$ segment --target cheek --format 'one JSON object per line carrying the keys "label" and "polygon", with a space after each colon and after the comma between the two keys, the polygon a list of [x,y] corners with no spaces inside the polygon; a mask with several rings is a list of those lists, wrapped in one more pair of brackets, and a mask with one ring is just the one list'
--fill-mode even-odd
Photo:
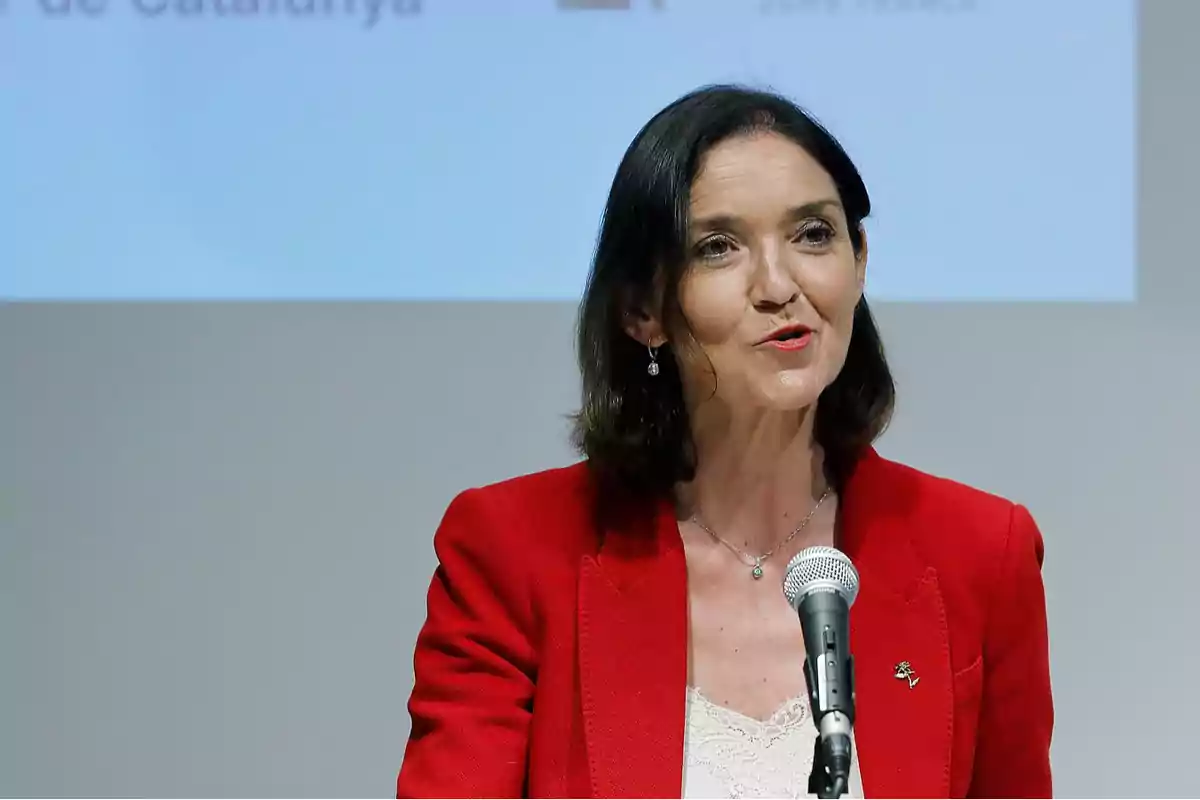
{"label": "cheek", "polygon": [[685,385],[690,385],[694,391],[707,393],[716,389],[712,382],[717,373],[727,375],[744,367],[741,363],[739,337],[746,313],[746,288],[733,270],[718,272],[702,273],[681,282],[679,290],[679,306],[687,322],[687,328],[675,332],[676,350]]}
{"label": "cheek", "polygon": [[719,345],[735,338],[745,315],[745,289],[739,276],[732,269],[723,272],[702,273],[685,279],[680,283],[679,300],[681,309],[690,329],[690,336],[698,344],[704,346]]}
{"label": "cheek", "polygon": [[831,382],[843,367],[853,328],[854,313],[861,296],[857,273],[853,259],[848,259],[846,264],[825,272],[809,283],[808,299],[822,320],[824,329],[819,351],[821,366],[819,371],[826,382]]}
{"label": "cheek", "polygon": [[861,296],[861,291],[854,263],[851,259],[848,263],[831,270],[814,270],[809,280],[806,281],[805,294],[822,320],[835,330],[849,334],[854,311]]}

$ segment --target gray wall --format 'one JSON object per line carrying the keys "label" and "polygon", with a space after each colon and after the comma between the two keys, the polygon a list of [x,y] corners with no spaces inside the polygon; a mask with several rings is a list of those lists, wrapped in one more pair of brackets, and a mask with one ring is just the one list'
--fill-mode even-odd
{"label": "gray wall", "polygon": [[[448,500],[464,487],[567,462],[564,416],[576,401],[569,305],[326,304],[18,305],[0,311],[0,795],[387,797],[405,744],[412,647],[433,562],[430,536]],[[1019,499],[1030,506],[1044,529],[1058,727],[1053,754],[1060,796],[1200,796],[1200,773],[1191,767],[1200,710],[1196,504],[1200,328],[1193,309],[1200,285],[1193,244],[1200,180],[1200,117],[1194,97],[1200,66],[1191,33],[1200,29],[1200,2],[1147,0],[1143,15],[1141,99],[1141,300],[1136,307],[1073,305],[884,305],[877,310],[898,372],[902,405],[882,452]],[[1135,221],[1116,218],[1068,235],[1095,236]],[[1053,219],[1013,222],[1046,236]]]}

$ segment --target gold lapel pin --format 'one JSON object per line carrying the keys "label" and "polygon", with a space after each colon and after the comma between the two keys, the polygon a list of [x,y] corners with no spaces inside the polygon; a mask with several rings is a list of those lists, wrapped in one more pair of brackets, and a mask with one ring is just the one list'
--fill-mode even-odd
{"label": "gold lapel pin", "polygon": [[916,674],[909,661],[902,661],[895,665],[894,670],[894,678],[907,681],[910,690],[916,687],[920,679]]}

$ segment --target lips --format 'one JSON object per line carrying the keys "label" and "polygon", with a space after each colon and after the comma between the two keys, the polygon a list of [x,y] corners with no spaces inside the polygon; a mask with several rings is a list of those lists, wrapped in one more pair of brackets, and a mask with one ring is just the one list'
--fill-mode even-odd
{"label": "lips", "polygon": [[803,339],[808,338],[812,333],[811,329],[803,325],[790,325],[782,328],[778,329],[760,342],[760,344],[766,344],[794,342]]}
{"label": "lips", "polygon": [[800,351],[808,346],[812,338],[812,330],[805,325],[789,325],[774,331],[770,336],[759,342],[759,346],[765,347],[779,351]]}

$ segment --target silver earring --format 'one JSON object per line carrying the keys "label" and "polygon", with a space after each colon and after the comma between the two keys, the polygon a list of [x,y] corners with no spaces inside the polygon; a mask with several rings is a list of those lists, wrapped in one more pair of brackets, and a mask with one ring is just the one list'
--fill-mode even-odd
{"label": "silver earring", "polygon": [[650,356],[650,361],[647,367],[647,372],[652,378],[658,375],[660,371],[660,366],[657,361],[657,348],[653,347],[648,347],[648,351]]}

